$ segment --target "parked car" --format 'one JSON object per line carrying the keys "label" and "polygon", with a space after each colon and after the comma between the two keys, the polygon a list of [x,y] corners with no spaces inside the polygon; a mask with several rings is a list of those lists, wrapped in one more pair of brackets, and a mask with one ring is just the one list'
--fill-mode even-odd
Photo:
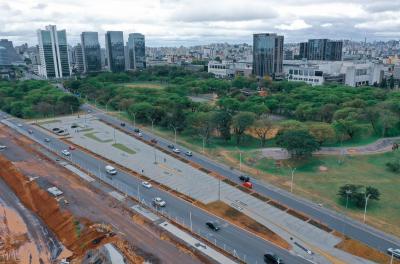
{"label": "parked car", "polygon": [[165,207],[166,206],[166,202],[159,197],[154,197],[156,198],[153,198],[152,202],[153,206],[161,207]]}
{"label": "parked car", "polygon": [[7,147],[8,146],[0,145],[0,150],[5,150]]}
{"label": "parked car", "polygon": [[125,127],[125,123],[123,123],[119,124],[123,127]]}
{"label": "parked car", "polygon": [[157,139],[153,138],[152,140],[151,138],[151,142],[155,144],[157,144],[158,140],[157,142]]}
{"label": "parked car", "polygon": [[276,254],[270,253],[266,253],[268,254],[264,254],[264,262],[268,264],[282,264],[284,263]]}
{"label": "parked car", "polygon": [[145,181],[143,181],[142,184],[142,186],[148,189],[150,189],[152,186],[149,182]]}
{"label": "parked car", "polygon": [[400,259],[400,249],[388,248],[387,251],[389,254],[394,256],[395,257]]}
{"label": "parked car", "polygon": [[208,221],[210,222],[206,222],[206,226],[213,230],[214,231],[218,231],[220,229],[218,225],[214,222]]}
{"label": "parked car", "polygon": [[248,182],[245,182],[241,185],[244,187],[251,189],[253,188],[253,184],[251,182],[247,181]]}
{"label": "parked car", "polygon": [[240,174],[239,179],[244,182],[249,182],[250,181],[250,177],[246,175],[241,175]]}
{"label": "parked car", "polygon": [[136,128],[135,127],[134,132],[139,133],[140,131],[140,129]]}
{"label": "parked car", "polygon": [[70,152],[66,149],[62,150],[61,153],[65,156],[70,156]]}
{"label": "parked car", "polygon": [[194,154],[190,151],[187,151],[186,150],[185,155],[190,157]]}
{"label": "parked car", "polygon": [[179,154],[181,152],[178,148],[174,148],[173,151],[175,153]]}
{"label": "parked car", "polygon": [[107,173],[111,175],[115,175],[117,174],[117,170],[113,167],[109,165],[108,165],[104,167],[106,168],[105,169]]}
{"label": "parked car", "polygon": [[48,143],[49,141],[50,143],[50,139],[49,138],[45,138],[44,141]]}
{"label": "parked car", "polygon": [[168,147],[168,148],[173,149],[175,149],[175,146],[173,144],[169,144]]}

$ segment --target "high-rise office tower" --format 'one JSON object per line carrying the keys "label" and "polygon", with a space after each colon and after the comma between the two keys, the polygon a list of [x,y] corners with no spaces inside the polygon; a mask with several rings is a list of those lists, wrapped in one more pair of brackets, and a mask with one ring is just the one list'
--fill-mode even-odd
{"label": "high-rise office tower", "polygon": [[0,39],[0,47],[2,47],[6,50],[4,51],[3,49],[3,53],[5,52],[7,55],[9,63],[19,63],[23,62],[23,61],[22,57],[18,55],[13,45],[12,41],[10,41],[7,39]]}
{"label": "high-rise office tower", "polygon": [[263,77],[267,75],[273,78],[280,76],[283,72],[283,47],[284,37],[278,35],[274,33],[262,33],[258,34],[253,34],[253,74],[259,77]]}
{"label": "high-rise office tower", "polygon": [[129,69],[138,69],[145,68],[146,66],[145,45],[145,37],[143,34],[137,33],[131,33],[133,34],[129,34],[128,43],[127,41],[128,53],[128,61]]}
{"label": "high-rise office tower", "polygon": [[11,62],[8,55],[7,50],[5,47],[1,46],[0,47],[0,66],[7,66],[11,65]]}
{"label": "high-rise office tower", "polygon": [[108,69],[113,72],[121,72],[125,71],[125,52],[124,47],[123,32],[121,31],[108,31],[105,36],[106,52],[106,56],[108,65]]}
{"label": "high-rise office tower", "polygon": [[81,43],[83,52],[84,72],[88,73],[91,72],[96,72],[101,71],[102,66],[101,63],[101,55],[100,46],[98,38],[98,33],[96,32],[82,32],[81,37]]}
{"label": "high-rise office tower", "polygon": [[79,42],[77,45],[73,47],[72,52],[72,62],[73,68],[72,72],[77,73],[83,73],[85,68],[84,69],[84,64],[83,49],[81,44]]}
{"label": "high-rise office tower", "polygon": [[308,57],[308,43],[306,42],[302,42],[301,44],[300,42],[299,55],[299,59],[307,59]]}
{"label": "high-rise office tower", "polygon": [[39,49],[40,61],[40,67],[39,74],[44,77],[49,78],[58,78],[69,77],[71,74],[70,65],[68,55],[67,39],[65,30],[57,31],[56,26],[54,25],[49,25],[43,30],[39,29],[37,32],[38,36]]}
{"label": "high-rise office tower", "polygon": [[[332,41],[328,39],[311,39],[306,43],[300,43],[300,55],[300,59],[305,58],[309,60],[319,60],[336,61],[340,61],[342,58],[342,51],[343,41]],[[302,55],[302,45],[304,45],[305,49]]]}

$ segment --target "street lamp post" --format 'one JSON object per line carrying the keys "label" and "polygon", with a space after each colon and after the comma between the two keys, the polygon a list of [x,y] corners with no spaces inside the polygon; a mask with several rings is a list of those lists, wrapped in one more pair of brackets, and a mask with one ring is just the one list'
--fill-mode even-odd
{"label": "street lamp post", "polygon": [[136,114],[134,113],[132,113],[134,120],[134,124],[133,125],[135,130],[136,126]]}
{"label": "street lamp post", "polygon": [[[348,203],[349,197],[352,193],[353,192],[349,189],[348,189],[345,191],[346,195],[346,213],[348,208]],[[343,235],[345,235],[346,221],[343,221]]]}
{"label": "street lamp post", "polygon": [[290,189],[291,193],[293,192],[293,188],[294,178],[294,174],[296,170],[296,168],[293,168],[293,169],[289,166],[291,170],[291,185]]}
{"label": "street lamp post", "polygon": [[171,124],[170,126],[174,129],[174,141],[176,145],[177,142],[177,132],[176,127]]}
{"label": "street lamp post", "polygon": [[367,209],[368,199],[370,198],[371,194],[369,194],[365,196],[365,203],[364,216],[363,221],[365,224],[366,218],[366,213]]}

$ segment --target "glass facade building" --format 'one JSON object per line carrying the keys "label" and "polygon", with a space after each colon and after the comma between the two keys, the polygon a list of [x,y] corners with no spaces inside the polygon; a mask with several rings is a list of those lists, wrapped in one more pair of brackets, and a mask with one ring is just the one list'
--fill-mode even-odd
{"label": "glass facade building", "polygon": [[143,34],[137,33],[131,33],[133,34],[129,34],[128,43],[127,41],[128,53],[128,61],[129,69],[139,69],[146,68],[146,64],[145,45],[145,37]]}
{"label": "glass facade building", "polygon": [[45,30],[38,30],[37,32],[38,36],[40,64],[39,75],[48,78],[59,78],[68,77],[71,75],[68,51],[67,39],[65,30],[57,31],[56,26],[52,25],[48,25]]}
{"label": "glass facade building", "polygon": [[342,61],[342,53],[343,41],[334,41],[327,39],[311,39],[307,41],[309,42],[300,43],[300,59],[305,58],[309,60],[316,60],[337,61]]}
{"label": "glass facade building", "polygon": [[125,71],[125,53],[123,36],[123,32],[121,31],[108,31],[105,36],[106,52],[106,56],[109,70],[113,72],[121,72]]}
{"label": "glass facade building", "polygon": [[88,73],[89,72],[96,72],[101,71],[102,67],[101,62],[101,55],[100,46],[98,38],[98,33],[96,32],[83,32],[81,35],[81,42],[83,54],[83,56],[84,72]]}
{"label": "glass facade building", "polygon": [[253,74],[259,77],[269,76],[275,78],[283,74],[283,47],[284,37],[273,33],[264,33],[260,34],[253,34]]}

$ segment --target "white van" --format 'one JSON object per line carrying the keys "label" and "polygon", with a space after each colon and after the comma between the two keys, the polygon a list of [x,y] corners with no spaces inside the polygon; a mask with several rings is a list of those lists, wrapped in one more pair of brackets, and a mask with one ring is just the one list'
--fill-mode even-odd
{"label": "white van", "polygon": [[112,175],[116,175],[117,173],[116,169],[113,167],[109,165],[105,166],[105,169],[108,174]]}

